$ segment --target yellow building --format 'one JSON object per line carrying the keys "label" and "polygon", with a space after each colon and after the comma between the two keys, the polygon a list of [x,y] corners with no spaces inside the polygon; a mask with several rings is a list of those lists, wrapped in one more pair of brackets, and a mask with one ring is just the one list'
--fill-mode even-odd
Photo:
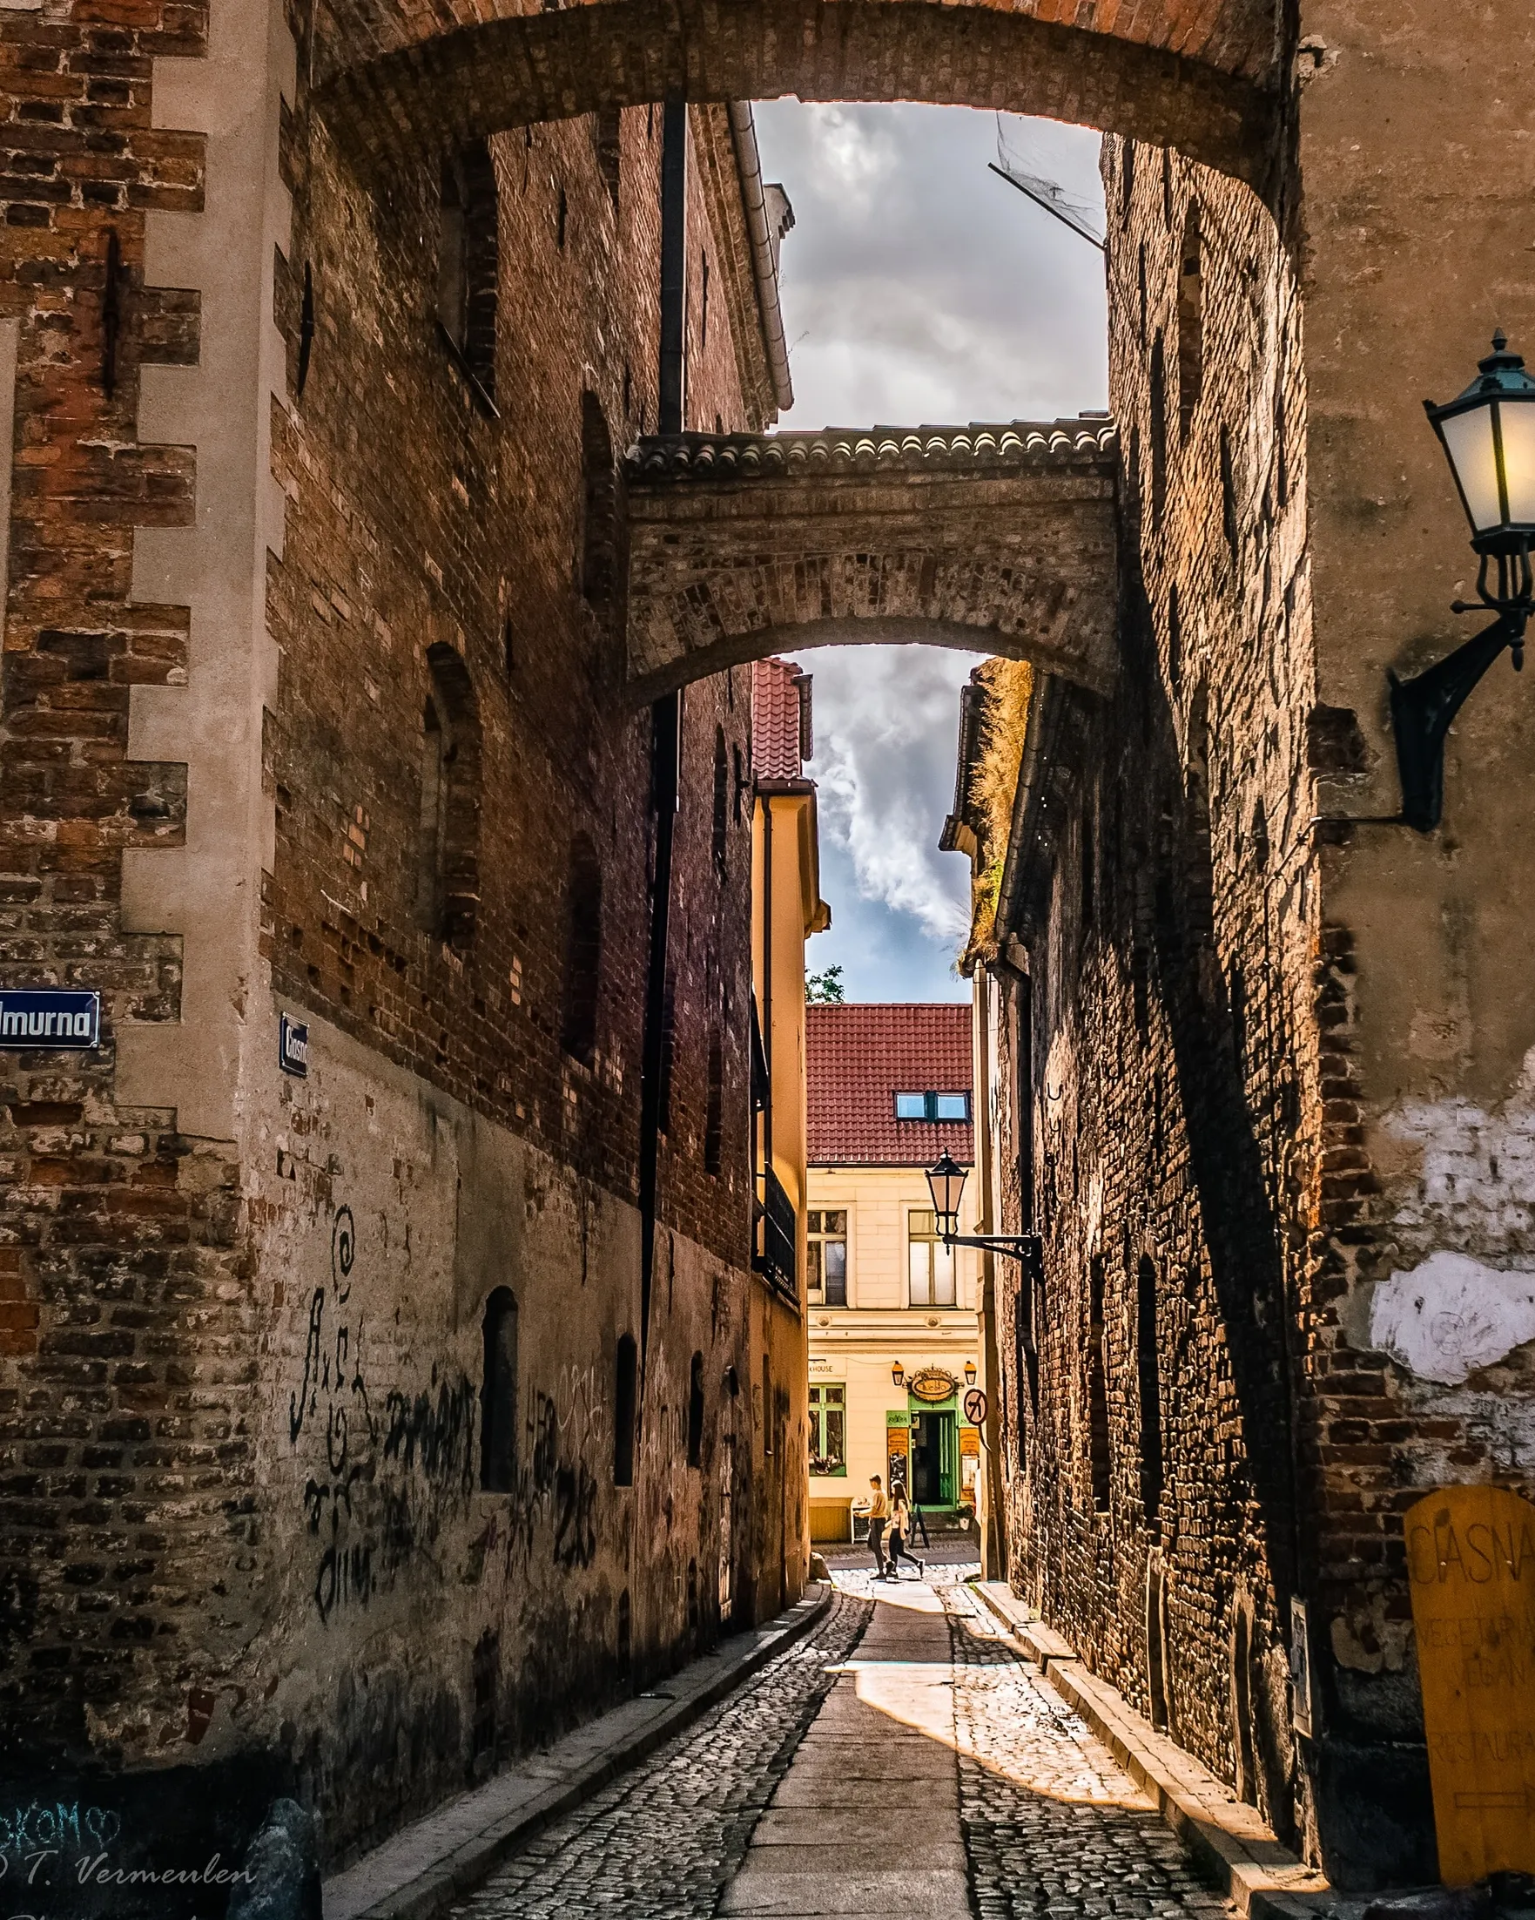
{"label": "yellow building", "polygon": [[808,1429],[805,1297],[807,1158],[805,941],[830,924],[830,911],[820,897],[815,786],[802,771],[811,751],[810,677],[791,664],[771,658],[752,668],[753,874],[753,1073],[755,1208],[753,1265],[761,1281],[752,1301],[752,1347],[761,1371],[751,1384],[753,1420],[766,1499],[758,1503],[768,1534],[755,1558],[763,1570],[755,1611],[761,1619],[796,1599],[808,1575],[809,1537],[805,1468]]}
{"label": "yellow building", "polygon": [[[866,1495],[871,1474],[905,1484],[912,1503],[943,1522],[974,1513],[980,1496],[980,1432],[967,1416],[965,1397],[978,1378],[977,1254],[969,1249],[946,1250],[938,1238],[925,1172],[946,1148],[961,1165],[971,1165],[971,1008],[963,1005],[817,1005],[807,1009],[809,1151],[807,1278],[812,1536],[825,1543],[852,1538],[852,1505]],[[958,1231],[972,1233],[976,1182],[968,1182]]]}

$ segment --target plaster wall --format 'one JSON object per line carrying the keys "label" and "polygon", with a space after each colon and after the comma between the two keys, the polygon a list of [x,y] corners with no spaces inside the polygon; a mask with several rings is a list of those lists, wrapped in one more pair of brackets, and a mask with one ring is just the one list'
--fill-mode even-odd
{"label": "plaster wall", "polygon": [[[326,1853],[337,1859],[506,1757],[551,1736],[705,1644],[719,1629],[723,1435],[746,1437],[746,1408],[725,1382],[749,1374],[747,1299],[756,1282],[681,1236],[665,1234],[631,1487],[615,1484],[614,1371],[620,1335],[638,1336],[639,1218],[633,1207],[322,1022],[311,1022],[308,1078],[276,1072],[275,1004],[264,1015],[273,1063],[252,1114],[250,1205],[257,1260],[273,1300],[259,1367],[261,1545],[251,1599],[256,1630],[209,1689],[220,1702],[206,1738],[210,1753],[265,1739],[288,1742],[326,1824]],[[483,1321],[489,1294],[506,1286],[517,1300],[517,1440],[511,1492],[482,1491]],[[732,1497],[741,1574],[748,1569],[763,1479],[747,1445],[737,1443]],[[689,1463],[689,1395],[693,1354],[703,1355],[704,1423],[698,1463]]]}

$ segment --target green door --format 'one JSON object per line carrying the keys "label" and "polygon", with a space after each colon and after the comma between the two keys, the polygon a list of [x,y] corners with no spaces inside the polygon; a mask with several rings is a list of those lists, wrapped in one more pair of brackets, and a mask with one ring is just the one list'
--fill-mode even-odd
{"label": "green door", "polygon": [[957,1435],[956,1416],[953,1410],[914,1409],[911,1413],[911,1460],[912,1482],[909,1493],[915,1505],[925,1508],[951,1508],[955,1505],[957,1484]]}

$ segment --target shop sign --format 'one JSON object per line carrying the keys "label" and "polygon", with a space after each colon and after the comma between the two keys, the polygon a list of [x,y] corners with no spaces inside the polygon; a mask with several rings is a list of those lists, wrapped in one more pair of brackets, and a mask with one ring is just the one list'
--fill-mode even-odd
{"label": "shop sign", "polygon": [[811,1355],[809,1359],[809,1377],[843,1379],[841,1364],[828,1356]]}
{"label": "shop sign", "polygon": [[887,1428],[908,1428],[911,1421],[908,1409],[887,1409],[886,1416]]}
{"label": "shop sign", "polygon": [[955,1394],[958,1384],[954,1376],[940,1368],[931,1367],[920,1370],[909,1382],[909,1392],[914,1398],[925,1403],[934,1404],[947,1400]]}
{"label": "shop sign", "polygon": [[978,1456],[980,1448],[980,1436],[977,1428],[969,1426],[961,1426],[959,1430],[959,1449],[961,1456]]}
{"label": "shop sign", "polygon": [[1535,1506],[1511,1491],[1485,1484],[1449,1488],[1418,1500],[1404,1515],[1405,1542],[1441,1874],[1446,1886],[1468,1885],[1498,1871],[1535,1871],[1535,1592]]}

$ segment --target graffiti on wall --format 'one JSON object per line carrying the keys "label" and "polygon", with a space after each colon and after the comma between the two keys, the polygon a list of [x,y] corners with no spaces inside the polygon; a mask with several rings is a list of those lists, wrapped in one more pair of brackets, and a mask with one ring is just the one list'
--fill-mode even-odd
{"label": "graffiti on wall", "polygon": [[340,1611],[365,1606],[414,1559],[432,1558],[444,1523],[467,1503],[473,1486],[475,1393],[472,1383],[433,1364],[428,1384],[412,1392],[393,1386],[380,1399],[370,1390],[365,1317],[353,1298],[359,1236],[351,1207],[342,1204],[331,1217],[330,1278],[311,1295],[300,1382],[289,1398],[288,1425],[291,1446],[307,1451],[312,1466],[303,1491],[304,1528],[316,1546],[312,1601],[325,1624]]}

